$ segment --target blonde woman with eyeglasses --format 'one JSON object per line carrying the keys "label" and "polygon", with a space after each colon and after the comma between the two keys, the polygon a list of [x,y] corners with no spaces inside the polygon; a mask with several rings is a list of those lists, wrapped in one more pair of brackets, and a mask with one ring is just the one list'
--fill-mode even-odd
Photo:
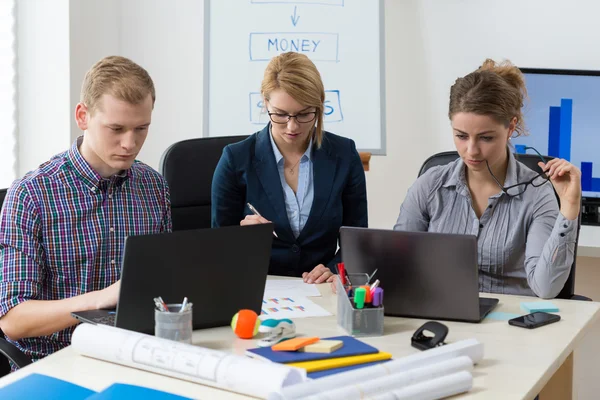
{"label": "blonde woman with eyeglasses", "polygon": [[315,65],[305,55],[290,52],[281,54],[270,61],[265,71],[261,89],[265,110],[271,120],[263,129],[241,142],[229,145],[225,148],[214,174],[212,189],[212,227],[274,223],[274,233],[269,274],[302,277],[306,283],[332,282],[340,256],[338,245],[338,233],[341,226],[367,227],[367,203],[365,175],[354,141],[323,130],[325,92],[321,77]]}

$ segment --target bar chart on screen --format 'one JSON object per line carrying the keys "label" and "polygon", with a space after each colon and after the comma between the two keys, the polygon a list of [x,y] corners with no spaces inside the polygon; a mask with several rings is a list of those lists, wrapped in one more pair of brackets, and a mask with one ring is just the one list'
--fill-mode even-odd
{"label": "bar chart on screen", "polygon": [[600,136],[598,132],[600,126],[600,75],[579,71],[537,70],[530,72],[524,69],[528,94],[528,99],[523,109],[525,124],[529,135],[521,136],[512,139],[516,153],[525,153],[525,147],[533,147],[544,155],[566,159],[582,170],[581,180],[583,196],[600,198],[600,153],[596,149],[600,148]]}

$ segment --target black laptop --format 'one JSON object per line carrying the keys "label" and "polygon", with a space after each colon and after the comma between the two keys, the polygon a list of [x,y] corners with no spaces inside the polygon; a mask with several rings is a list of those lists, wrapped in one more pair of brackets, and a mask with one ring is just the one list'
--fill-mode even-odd
{"label": "black laptop", "polygon": [[248,226],[235,226],[211,229],[177,231],[172,233],[132,236],[126,238],[122,264],[120,294],[116,310],[98,310],[74,312],[73,317],[85,322],[106,324],[143,333],[154,333],[154,298],[160,296],[167,303],[181,303],[185,296],[193,303],[193,329],[200,329],[228,325],[233,315],[241,309],[251,309],[260,314],[265,285],[270,261],[273,227],[272,223]]}
{"label": "black laptop", "polygon": [[377,269],[374,279],[379,279],[384,290],[385,315],[419,318],[479,322],[497,305],[498,298],[479,298],[478,287],[477,240],[475,236],[469,235],[395,231],[363,228],[342,227],[340,231],[342,258],[348,273],[365,273],[370,274]]}

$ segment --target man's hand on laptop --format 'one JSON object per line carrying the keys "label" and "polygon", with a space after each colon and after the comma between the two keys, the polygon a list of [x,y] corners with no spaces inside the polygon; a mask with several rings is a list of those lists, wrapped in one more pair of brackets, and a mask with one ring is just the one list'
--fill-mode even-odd
{"label": "man's hand on laptop", "polygon": [[313,283],[318,284],[326,282],[332,282],[335,275],[331,272],[329,268],[326,267],[322,264],[317,265],[311,272],[307,272],[303,273],[302,277],[305,282],[311,284]]}
{"label": "man's hand on laptop", "polygon": [[119,296],[121,282],[118,279],[118,281],[102,290],[98,291],[97,302],[96,309],[108,309],[115,308],[117,304]]}

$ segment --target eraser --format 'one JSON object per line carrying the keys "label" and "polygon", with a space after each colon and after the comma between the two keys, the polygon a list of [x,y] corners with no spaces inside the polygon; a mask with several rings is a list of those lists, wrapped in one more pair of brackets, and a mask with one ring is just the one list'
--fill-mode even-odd
{"label": "eraser", "polygon": [[529,313],[541,311],[542,312],[557,312],[560,310],[556,305],[549,301],[534,301],[532,302],[520,302],[520,306],[522,310]]}
{"label": "eraser", "polygon": [[313,344],[308,345],[299,350],[303,352],[318,353],[330,353],[342,347],[344,342],[341,340],[321,340]]}

